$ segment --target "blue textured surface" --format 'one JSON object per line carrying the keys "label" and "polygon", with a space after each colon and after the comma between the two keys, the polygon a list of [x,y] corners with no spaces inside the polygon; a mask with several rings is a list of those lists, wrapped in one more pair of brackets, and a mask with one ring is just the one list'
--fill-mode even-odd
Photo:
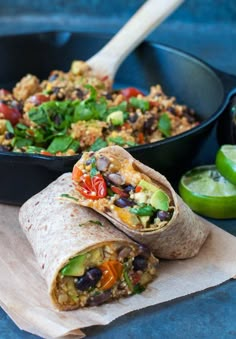
{"label": "blue textured surface", "polygon": [[[200,338],[228,339],[236,337],[236,282],[231,280],[217,287],[174,301],[149,308],[123,316],[107,326],[90,328],[85,331],[90,338],[111,338],[115,339],[122,338]],[[236,74],[236,48],[235,44],[236,38],[236,1],[194,0],[189,0],[148,38],[182,49],[204,59],[212,65],[227,72]],[[9,0],[6,2],[0,1],[1,10],[0,15],[0,34],[7,34],[37,31],[60,30],[106,32],[114,33],[118,30],[128,17],[143,1],[139,0],[116,0],[111,2],[98,0],[85,1],[45,0],[38,1],[20,0]],[[19,330],[4,312],[0,309],[0,338],[6,339],[31,338],[37,337]],[[206,143],[199,160],[211,162],[218,147],[213,133],[211,137]],[[236,236],[236,220],[223,221],[210,220],[216,224]],[[19,16],[14,16],[15,12]]]}

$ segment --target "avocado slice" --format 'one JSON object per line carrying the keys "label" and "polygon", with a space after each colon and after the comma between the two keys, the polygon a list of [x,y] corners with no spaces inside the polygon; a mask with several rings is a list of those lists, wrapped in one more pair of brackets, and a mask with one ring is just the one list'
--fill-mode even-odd
{"label": "avocado slice", "polygon": [[62,268],[61,273],[62,275],[67,276],[81,276],[84,274],[85,270],[85,268],[86,254],[82,254],[70,259],[70,260],[68,264]]}
{"label": "avocado slice", "polygon": [[91,267],[96,266],[98,266],[102,264],[104,257],[102,248],[96,248],[88,253],[87,256],[86,260],[86,264]]}
{"label": "avocado slice", "polygon": [[110,114],[109,114],[107,118],[107,122],[109,122],[113,125],[117,126],[118,125],[123,125],[124,121],[124,115],[122,111],[115,111]]}
{"label": "avocado slice", "polygon": [[158,210],[168,211],[169,207],[169,198],[167,194],[163,191],[159,189],[156,189],[156,190],[151,197],[150,203],[152,206]]}
{"label": "avocado slice", "polygon": [[149,182],[146,181],[142,179],[139,183],[138,186],[142,187],[145,190],[152,191],[150,192],[154,192],[159,189],[158,188],[158,187]]}

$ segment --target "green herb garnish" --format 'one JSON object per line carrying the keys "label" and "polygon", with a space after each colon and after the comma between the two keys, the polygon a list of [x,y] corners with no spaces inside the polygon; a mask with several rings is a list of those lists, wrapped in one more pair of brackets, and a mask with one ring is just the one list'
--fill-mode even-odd
{"label": "green herb garnish", "polygon": [[70,194],[61,194],[61,197],[71,199],[75,201],[78,201],[78,199],[74,197],[69,195]]}
{"label": "green herb garnish", "polygon": [[124,279],[127,285],[131,292],[132,291],[133,293],[133,289],[134,287],[128,275],[127,269],[125,266],[123,273]]}
{"label": "green herb garnish", "polygon": [[141,294],[145,289],[145,287],[138,283],[139,284],[136,284],[133,288],[133,293],[136,294]]}
{"label": "green herb garnish", "polygon": [[139,99],[135,97],[131,97],[129,101],[131,105],[135,107],[136,108],[138,108],[143,111],[147,111],[150,107],[150,103],[148,101],[141,99]]}
{"label": "green herb garnish", "polygon": [[161,115],[157,126],[158,128],[165,137],[169,137],[171,134],[171,121],[167,113],[165,113]]}

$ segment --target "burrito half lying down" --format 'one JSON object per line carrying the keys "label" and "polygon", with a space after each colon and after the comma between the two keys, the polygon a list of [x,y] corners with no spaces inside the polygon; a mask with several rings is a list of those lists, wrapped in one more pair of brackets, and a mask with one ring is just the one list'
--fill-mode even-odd
{"label": "burrito half lying down", "polygon": [[90,152],[84,153],[80,160],[74,166],[72,178],[76,187],[70,193],[74,198],[74,202],[84,206],[90,207],[108,218],[118,228],[135,240],[148,246],[157,257],[167,259],[179,259],[190,258],[197,254],[209,234],[209,229],[199,216],[194,214],[190,209],[175,192],[166,178],[156,171],[146,166],[135,159],[123,148],[116,146],[111,146],[102,149],[96,152]]}
{"label": "burrito half lying down", "polygon": [[63,175],[41,192],[30,199],[21,207],[19,218],[21,226],[31,245],[40,266],[42,274],[47,283],[52,303],[58,310],[70,310],[86,306],[95,306],[120,297],[142,292],[148,283],[156,277],[158,260],[153,256],[147,248],[134,242],[121,232],[115,228],[104,218],[90,209],[76,205],[70,202],[60,201],[58,197],[72,188],[71,173]]}

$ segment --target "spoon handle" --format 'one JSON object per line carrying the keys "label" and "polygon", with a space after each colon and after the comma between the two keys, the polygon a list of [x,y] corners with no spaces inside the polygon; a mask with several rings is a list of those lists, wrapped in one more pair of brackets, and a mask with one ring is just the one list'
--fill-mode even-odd
{"label": "spoon handle", "polygon": [[129,54],[133,50],[143,41],[148,34],[152,31],[181,4],[185,0],[147,0],[143,5],[117,33],[102,49],[87,61],[93,70],[95,74],[100,74],[107,75],[112,81],[118,68],[123,61]]}

